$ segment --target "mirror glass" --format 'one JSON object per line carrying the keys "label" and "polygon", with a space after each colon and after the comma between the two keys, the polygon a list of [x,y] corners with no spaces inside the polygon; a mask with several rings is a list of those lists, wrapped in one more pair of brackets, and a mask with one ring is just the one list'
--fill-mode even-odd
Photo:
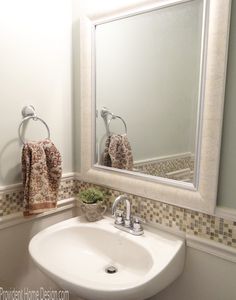
{"label": "mirror glass", "polygon": [[96,113],[96,142],[95,165],[101,166],[148,175],[157,178],[163,178],[186,182],[194,184],[197,172],[197,155],[200,123],[201,83],[202,58],[203,54],[204,10],[203,0],[191,0],[125,17],[96,25],[95,32],[95,91]]}

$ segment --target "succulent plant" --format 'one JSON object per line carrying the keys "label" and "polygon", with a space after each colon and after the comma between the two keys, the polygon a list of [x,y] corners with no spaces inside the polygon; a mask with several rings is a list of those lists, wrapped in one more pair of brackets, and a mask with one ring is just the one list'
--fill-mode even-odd
{"label": "succulent plant", "polygon": [[80,192],[79,195],[79,196],[83,203],[89,204],[93,204],[103,200],[104,194],[99,190],[95,188],[89,188],[85,190]]}

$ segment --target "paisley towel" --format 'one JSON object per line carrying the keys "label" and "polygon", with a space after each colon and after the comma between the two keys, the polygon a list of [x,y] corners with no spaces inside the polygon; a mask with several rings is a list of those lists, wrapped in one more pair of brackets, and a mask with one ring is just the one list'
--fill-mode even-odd
{"label": "paisley towel", "polygon": [[50,209],[56,208],[57,204],[57,199],[61,177],[62,172],[61,161],[61,155],[52,142],[48,139],[37,142],[29,142],[24,145],[22,153],[22,168],[24,192],[24,214],[25,216],[44,212]]}
{"label": "paisley towel", "polygon": [[103,158],[103,163],[105,166],[122,169],[128,170],[132,170],[133,168],[133,158],[132,151],[128,138],[126,134],[121,135],[115,134],[111,134],[107,139],[105,145],[104,153]]}

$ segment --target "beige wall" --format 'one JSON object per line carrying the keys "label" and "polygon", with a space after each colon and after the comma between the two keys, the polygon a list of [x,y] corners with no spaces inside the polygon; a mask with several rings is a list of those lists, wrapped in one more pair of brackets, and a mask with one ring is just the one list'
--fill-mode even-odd
{"label": "beige wall", "polygon": [[[71,83],[71,4],[69,0],[9,0],[0,2],[0,127],[0,186],[21,182],[21,146],[17,135],[18,127],[22,119],[21,112],[22,106],[30,104],[34,106],[39,116],[47,122],[51,131],[51,137],[61,152],[63,159],[63,172],[67,173],[73,170],[72,118]],[[33,121],[28,128],[26,134],[28,138],[36,139],[45,137],[47,133],[43,125]]]}
{"label": "beige wall", "polygon": [[226,92],[225,97],[224,123],[223,128],[223,133],[221,155],[220,175],[219,179],[218,202],[220,206],[236,209],[236,186],[235,182],[236,160],[236,5],[235,1],[232,1],[231,26],[230,33],[229,50],[229,54],[227,72]]}

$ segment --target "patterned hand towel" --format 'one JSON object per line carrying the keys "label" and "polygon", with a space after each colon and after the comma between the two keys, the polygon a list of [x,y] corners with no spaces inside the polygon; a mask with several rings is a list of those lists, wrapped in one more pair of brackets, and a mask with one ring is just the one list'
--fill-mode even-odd
{"label": "patterned hand towel", "polygon": [[24,145],[22,153],[22,168],[24,192],[24,216],[41,213],[57,207],[57,199],[62,172],[61,161],[61,155],[52,142],[48,139],[37,142],[29,142]]}
{"label": "patterned hand towel", "polygon": [[107,138],[105,145],[103,160],[103,164],[110,167],[128,170],[132,170],[133,168],[133,158],[131,146],[128,139],[127,135],[125,134],[121,135],[113,134]]}

